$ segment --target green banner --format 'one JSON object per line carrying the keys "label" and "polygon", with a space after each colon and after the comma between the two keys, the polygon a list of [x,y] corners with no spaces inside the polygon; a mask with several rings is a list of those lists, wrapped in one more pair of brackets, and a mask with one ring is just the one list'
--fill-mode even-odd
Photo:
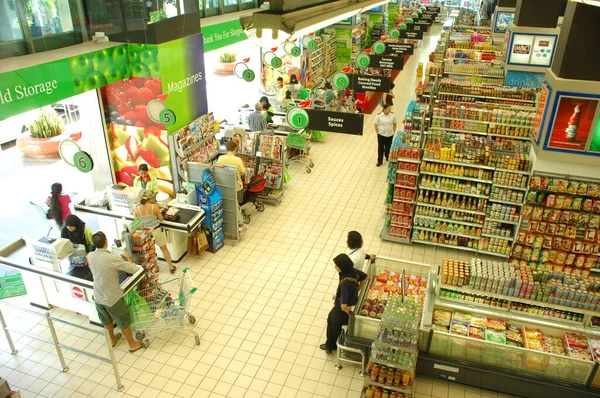
{"label": "green banner", "polygon": [[239,19],[235,19],[235,20],[213,25],[202,27],[201,32],[204,38],[204,47],[206,53],[247,39],[247,36],[241,26]]}
{"label": "green banner", "polygon": [[42,107],[87,91],[99,88],[113,82],[118,81],[130,76],[126,44],[89,53],[0,74],[0,120],[34,109]]}

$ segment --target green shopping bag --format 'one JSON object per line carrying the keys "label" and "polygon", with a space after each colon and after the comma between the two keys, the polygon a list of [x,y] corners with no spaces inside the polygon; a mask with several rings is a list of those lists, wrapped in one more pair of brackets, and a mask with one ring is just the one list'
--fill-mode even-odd
{"label": "green shopping bag", "polygon": [[131,318],[131,326],[133,326],[137,329],[143,329],[150,325],[154,318],[152,311],[150,307],[144,298],[140,296],[137,290],[131,289],[124,297],[126,302],[129,307]]}
{"label": "green shopping bag", "polygon": [[284,182],[286,184],[290,182],[292,178],[291,174],[289,171],[287,166],[284,166],[283,172]]}

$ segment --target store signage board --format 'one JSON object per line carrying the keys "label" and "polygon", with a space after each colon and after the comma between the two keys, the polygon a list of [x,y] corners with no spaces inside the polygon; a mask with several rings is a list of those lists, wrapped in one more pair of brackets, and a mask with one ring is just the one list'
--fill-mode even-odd
{"label": "store signage board", "polygon": [[510,87],[533,88],[537,89],[542,87],[546,73],[540,72],[521,71],[515,70],[507,70],[505,76],[505,85]]}
{"label": "store signage board", "polygon": [[509,56],[509,64],[514,65],[527,65],[547,67],[551,65],[555,48],[557,35],[535,35],[515,33],[512,37],[511,50]]}
{"label": "store signage board", "polygon": [[385,54],[404,55],[412,55],[414,52],[414,44],[410,43],[395,43],[385,42],[386,47]]}
{"label": "store signage board", "polygon": [[234,19],[234,20],[208,26],[203,26],[201,29],[204,39],[204,48],[205,52],[211,51],[249,39],[242,28],[239,19]]}
{"label": "store signage board", "polygon": [[387,92],[390,90],[390,81],[389,77],[380,76],[374,75],[365,75],[352,74],[350,77],[350,83],[349,88],[356,91],[360,91]]}
{"label": "store signage board", "polygon": [[307,109],[306,111],[309,117],[308,127],[307,128],[311,130],[317,130],[354,135],[362,135],[363,131],[364,115],[357,113],[333,112],[320,110]]}
{"label": "store signage board", "polygon": [[[124,44],[88,53],[79,55],[0,74],[0,120],[54,103],[81,93],[99,88],[108,84],[130,77],[130,58],[128,58],[128,45]],[[150,74],[149,68],[142,70]]]}
{"label": "store signage board", "polygon": [[[549,123],[549,129],[544,142],[544,149],[566,152],[586,154],[588,143],[597,122],[597,116],[600,100],[600,96],[596,95],[573,93],[557,92],[552,111],[552,118]],[[594,153],[595,156],[600,156],[600,153]]]}
{"label": "store signage board", "polygon": [[422,40],[423,38],[423,32],[421,31],[415,31],[399,30],[400,34],[399,38],[408,39]]}
{"label": "store signage board", "polygon": [[383,55],[370,55],[370,62],[369,66],[377,68],[397,70],[403,70],[404,58],[399,56]]}
{"label": "store signage board", "polygon": [[505,33],[508,27],[509,23],[514,22],[515,11],[502,11],[496,10],[496,13],[494,23],[494,33]]}
{"label": "store signage board", "polygon": [[202,33],[158,45],[158,55],[162,85],[162,92],[168,94],[164,102],[165,107],[174,113],[175,120],[172,124],[162,123],[167,126],[167,130],[170,134],[189,124],[200,116],[208,113],[205,73],[203,42]]}
{"label": "store signage board", "polygon": [[440,11],[440,7],[428,6],[425,8],[429,11],[431,11],[439,13]]}

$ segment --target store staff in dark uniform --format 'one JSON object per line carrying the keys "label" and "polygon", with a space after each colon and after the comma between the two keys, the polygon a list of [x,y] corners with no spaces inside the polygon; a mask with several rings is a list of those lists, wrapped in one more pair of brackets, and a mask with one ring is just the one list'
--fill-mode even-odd
{"label": "store staff in dark uniform", "polygon": [[349,316],[352,307],[358,303],[358,293],[366,283],[367,278],[367,274],[359,270],[354,268],[354,263],[347,254],[340,254],[333,259],[335,265],[335,269],[339,272],[339,282],[335,298],[334,306],[328,315],[327,324],[327,340],[325,344],[321,344],[320,348],[330,353],[337,349],[337,340],[342,330],[342,326],[348,324]]}

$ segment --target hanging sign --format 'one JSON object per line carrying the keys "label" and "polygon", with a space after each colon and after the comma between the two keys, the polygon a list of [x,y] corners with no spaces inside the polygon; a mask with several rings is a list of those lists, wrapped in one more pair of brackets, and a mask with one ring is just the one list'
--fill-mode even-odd
{"label": "hanging sign", "polygon": [[390,81],[389,77],[380,76],[374,75],[362,75],[354,74],[350,76],[350,89],[358,91],[388,92],[390,89]]}
{"label": "hanging sign", "polygon": [[404,59],[403,57],[387,55],[370,55],[370,66],[377,68],[397,70],[402,70],[403,68]]}
{"label": "hanging sign", "polygon": [[400,38],[422,40],[423,38],[423,31],[415,31],[401,30],[400,33]]}
{"label": "hanging sign", "polygon": [[386,50],[384,54],[405,55],[412,55],[414,52],[414,44],[410,43],[388,43],[390,42],[386,43]]}
{"label": "hanging sign", "polygon": [[432,20],[434,19],[434,15],[432,14],[423,13],[419,18],[421,20]]}
{"label": "hanging sign", "polygon": [[428,6],[427,5],[426,10],[438,13],[440,12],[440,7]]}
{"label": "hanging sign", "polygon": [[306,109],[309,119],[307,128],[313,130],[318,130],[348,134],[353,135],[362,135],[363,131],[364,115],[355,113],[337,112],[324,111],[320,110]]}

